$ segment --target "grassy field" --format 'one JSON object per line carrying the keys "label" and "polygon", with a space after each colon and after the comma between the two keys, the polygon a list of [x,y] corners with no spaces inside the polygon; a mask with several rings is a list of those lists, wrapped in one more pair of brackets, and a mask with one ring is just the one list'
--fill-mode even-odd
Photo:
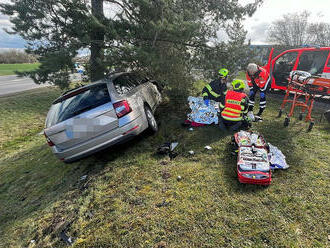
{"label": "grassy field", "polygon": [[[215,126],[196,128],[191,132],[179,125],[185,117],[187,110],[181,99],[171,104],[166,103],[158,110],[158,118],[161,124],[160,130],[156,135],[140,137],[126,144],[109,149],[72,164],[63,164],[54,157],[41,134],[46,111],[59,91],[53,88],[43,88],[13,96],[0,99],[0,247],[68,247],[60,238],[62,232],[76,239],[72,247],[329,247],[330,223],[329,187],[330,129],[327,123],[316,124],[311,133],[306,132],[307,124],[294,118],[288,128],[283,128],[283,119],[276,119],[279,101],[271,99],[265,114],[265,121],[254,125],[253,129],[262,133],[268,141],[277,146],[284,152],[291,167],[286,171],[275,171],[272,184],[268,187],[239,184],[235,170],[236,158],[231,153],[229,133],[223,133]],[[155,154],[156,147],[164,142],[175,140],[180,143],[177,149],[180,155],[173,160]],[[204,150],[204,145],[210,145],[213,149],[209,151]],[[195,150],[195,156],[188,155],[189,150]],[[87,180],[81,180],[82,175],[87,175]],[[176,180],[180,174],[182,181]]]}
{"label": "grassy field", "polygon": [[14,75],[16,70],[17,71],[21,72],[24,71],[30,71],[36,69],[41,64],[37,63],[31,63],[33,64],[26,63],[22,63],[24,64],[0,64],[0,76],[9,75]]}
{"label": "grassy field", "polygon": [[246,79],[245,72],[244,71],[240,71],[236,77],[238,79],[246,80],[244,79]]}

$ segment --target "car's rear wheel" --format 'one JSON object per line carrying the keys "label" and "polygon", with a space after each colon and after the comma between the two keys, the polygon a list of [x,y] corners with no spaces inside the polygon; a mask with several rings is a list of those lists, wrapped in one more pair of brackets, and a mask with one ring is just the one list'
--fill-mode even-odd
{"label": "car's rear wheel", "polygon": [[151,132],[156,133],[158,130],[158,125],[154,116],[150,108],[151,107],[145,106],[145,112],[148,124],[148,128]]}

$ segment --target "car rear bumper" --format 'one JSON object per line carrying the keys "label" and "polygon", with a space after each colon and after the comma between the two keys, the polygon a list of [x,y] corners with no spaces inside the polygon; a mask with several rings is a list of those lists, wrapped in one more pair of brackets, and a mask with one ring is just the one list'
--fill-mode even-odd
{"label": "car rear bumper", "polygon": [[93,138],[88,141],[70,148],[62,151],[58,149],[54,146],[52,149],[54,154],[61,160],[65,162],[71,162],[106,148],[115,144],[120,143],[135,136],[139,134],[147,128],[147,126],[145,118],[142,115],[128,123],[123,126],[117,128],[101,135]]}

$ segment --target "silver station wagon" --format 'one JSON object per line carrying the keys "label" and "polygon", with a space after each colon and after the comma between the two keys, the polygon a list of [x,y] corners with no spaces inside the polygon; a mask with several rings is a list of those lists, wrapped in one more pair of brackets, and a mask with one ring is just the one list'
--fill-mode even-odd
{"label": "silver station wagon", "polygon": [[149,129],[155,133],[158,129],[157,123],[153,114],[156,108],[161,103],[161,96],[159,87],[157,83],[133,73],[117,73],[108,78],[67,92],[54,101],[47,115],[44,132],[48,144],[51,148],[54,154],[61,160],[65,162],[71,162],[101,150],[117,143],[120,143],[143,132],[144,130]]}

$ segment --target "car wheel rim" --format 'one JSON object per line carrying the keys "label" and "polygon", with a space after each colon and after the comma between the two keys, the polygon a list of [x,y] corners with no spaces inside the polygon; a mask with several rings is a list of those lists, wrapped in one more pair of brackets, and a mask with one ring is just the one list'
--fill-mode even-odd
{"label": "car wheel rim", "polygon": [[147,110],[147,116],[150,122],[150,125],[155,128],[157,126],[156,121],[153,115],[150,110]]}

